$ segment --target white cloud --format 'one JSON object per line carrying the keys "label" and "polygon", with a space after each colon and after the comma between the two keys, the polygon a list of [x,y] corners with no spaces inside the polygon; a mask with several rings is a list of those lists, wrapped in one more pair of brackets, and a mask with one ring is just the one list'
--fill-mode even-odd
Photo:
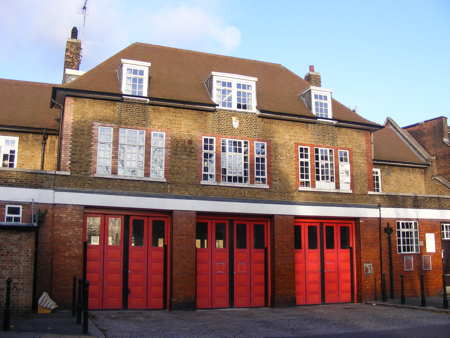
{"label": "white cloud", "polygon": [[[48,62],[48,69],[55,68],[55,60],[62,64],[65,41],[69,37],[72,26],[78,26],[83,47],[82,69],[88,69],[130,44],[137,41],[219,53],[229,53],[240,45],[241,33],[238,28],[226,22],[221,6],[225,4],[220,1],[190,0],[174,3],[151,0],[134,1],[118,0],[89,0],[87,7],[86,26],[82,27],[83,18],[82,13],[83,0],[0,0],[0,31],[3,49],[0,53],[0,61],[5,65],[4,61],[12,58],[10,56],[28,54],[40,59],[33,60],[42,64]],[[59,76],[60,69],[55,69]]]}

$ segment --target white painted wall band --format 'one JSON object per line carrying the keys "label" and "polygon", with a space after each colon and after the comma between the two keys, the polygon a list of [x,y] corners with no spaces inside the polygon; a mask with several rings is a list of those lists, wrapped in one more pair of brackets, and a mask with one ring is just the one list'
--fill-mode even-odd
{"label": "white painted wall band", "polygon": [[[57,191],[49,189],[39,189],[8,187],[0,187],[0,201],[30,203],[33,199],[34,203],[81,205],[93,207],[108,207],[138,209],[173,210],[205,212],[235,213],[242,214],[313,216],[324,217],[346,217],[357,218],[361,217],[374,218],[379,217],[379,209],[371,207],[345,206],[305,205],[266,203],[260,203],[240,201],[225,201],[158,197],[146,196],[137,196],[81,192]],[[450,210],[443,209],[387,208],[381,207],[381,218],[394,218],[429,219],[450,220]]]}

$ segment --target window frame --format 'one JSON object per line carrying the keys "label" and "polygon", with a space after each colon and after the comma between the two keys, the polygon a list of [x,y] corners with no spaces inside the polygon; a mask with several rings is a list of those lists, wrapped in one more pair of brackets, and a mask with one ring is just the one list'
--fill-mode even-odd
{"label": "window frame", "polygon": [[[312,170],[311,161],[311,147],[307,146],[299,145],[298,148],[298,169],[299,187],[302,188],[312,188],[312,183],[311,168]],[[307,150],[307,157],[301,157],[301,149]],[[306,179],[307,178],[302,179],[302,175],[303,173],[306,177],[307,174],[308,178]],[[306,170],[302,173],[302,167]]]}
{"label": "window frame", "polygon": [[[168,137],[166,131],[155,130],[144,128],[131,128],[112,125],[95,124],[93,133],[97,133],[97,141],[95,151],[93,153],[92,160],[94,164],[91,168],[93,176],[105,178],[121,179],[140,180],[167,182],[166,176],[167,174],[167,159]],[[143,164],[142,171],[142,175],[126,175],[120,172],[119,168],[120,164],[121,141],[120,130],[129,130],[137,132],[137,140],[136,147],[143,146]],[[111,172],[106,174],[99,171],[98,160],[99,156],[100,136],[100,128],[112,128],[111,157]],[[155,147],[162,148],[162,157],[161,161],[162,165],[162,169],[159,169],[163,176],[152,176],[152,151]],[[154,134],[162,134],[163,144],[162,146],[154,144]],[[143,144],[139,144],[139,133],[143,131]],[[135,160],[138,162],[139,158]]]}
{"label": "window frame", "polygon": [[[202,182],[212,182],[212,183],[216,182],[216,138],[209,136],[203,136],[202,139]],[[212,140],[212,143],[209,143],[208,145],[208,149],[205,149],[205,140]],[[205,156],[206,154],[211,155],[211,158],[206,159]],[[207,166],[205,164],[208,159]],[[208,168],[207,172],[204,168]],[[209,147],[212,146],[212,151]],[[211,164],[211,169],[210,167]]]}
{"label": "window frame", "polygon": [[[400,221],[396,221],[396,226],[397,248],[397,254],[416,254],[420,253],[419,237],[420,235],[418,222],[416,221],[398,220]],[[408,224],[409,222],[413,228],[401,228],[401,224]],[[405,243],[405,241],[411,241],[411,243]],[[411,249],[407,249],[404,247],[411,247]],[[408,232],[410,236],[405,236]]]}
{"label": "window frame", "polygon": [[450,240],[450,223],[442,223],[441,226],[441,239],[444,240]]}
{"label": "window frame", "polygon": [[[372,171],[373,187],[373,191],[381,193],[382,191],[381,173],[381,169],[379,168],[373,168]],[[378,179],[378,183],[377,185],[377,181]],[[378,188],[377,186],[378,184]]]}
{"label": "window frame", "polygon": [[[127,95],[141,97],[148,97],[148,89],[149,69],[151,66],[151,62],[146,62],[135,60],[125,59],[121,59],[121,90],[122,94]],[[127,88],[127,70],[130,69],[143,70],[143,84],[142,95],[134,94]]]}
{"label": "window frame", "polygon": [[[100,172],[99,171],[100,153],[99,149],[101,144],[110,144],[109,161],[109,173],[103,174],[108,176],[112,175],[112,165],[113,149],[114,133],[114,129],[113,127],[105,126],[97,126],[97,143],[96,164],[96,173]],[[101,140],[101,129],[109,129],[111,132],[111,140],[110,142],[106,142]]]}
{"label": "window frame", "polygon": [[[240,139],[225,138],[221,138],[221,146],[220,150],[221,158],[221,182],[229,184],[250,184],[250,143],[248,140]],[[231,162],[235,162],[235,158],[238,158],[239,154],[241,155],[241,169],[232,167],[232,173],[238,170],[242,171],[242,175],[231,175],[228,173],[229,163],[230,156],[226,156],[227,153],[234,155]],[[230,142],[236,142],[241,144],[241,146],[237,145],[238,148],[241,148],[242,152],[234,152],[228,151],[224,153],[223,148],[223,143],[225,140],[225,148],[228,149],[230,145],[229,141]],[[242,182],[229,182],[226,177],[230,177],[233,181],[233,177],[242,178]],[[247,148],[247,154],[245,154],[245,143]],[[226,168],[226,174],[223,173]],[[245,168],[245,164],[247,164],[247,168]],[[224,167],[224,163],[226,163],[225,168]],[[232,144],[231,147],[235,147]],[[246,171],[247,175],[244,175]]]}
{"label": "window frame", "polygon": [[[119,136],[119,140],[117,154],[118,161],[117,166],[117,175],[121,177],[145,177],[146,150],[146,131],[141,129],[123,128],[118,128]],[[129,155],[126,150],[131,148],[130,147],[136,148],[136,160],[133,162],[137,162],[135,167],[128,167],[125,162],[129,162],[126,157]],[[136,143],[134,144],[128,142],[128,133],[136,130]],[[138,158],[140,154],[138,149],[143,146],[142,155],[143,156],[142,163],[142,168],[139,168],[138,163],[140,162]],[[126,148],[124,155],[124,166],[122,169],[120,165],[122,147]],[[131,170],[135,170],[137,174],[133,175],[128,175],[124,172]],[[121,142],[122,134],[121,136],[123,130],[125,134],[125,143]],[[140,144],[140,132],[143,132],[143,140],[142,144]],[[142,171],[142,176],[141,174],[137,171]]]}
{"label": "window frame", "polygon": [[[315,185],[317,189],[326,190],[336,190],[336,170],[335,165],[336,167],[335,154],[335,149],[331,148],[321,147],[314,147],[314,165]],[[321,151],[323,150],[327,152],[328,160],[321,160]],[[322,164],[328,164],[328,175],[322,173],[323,167],[322,169]],[[322,179],[322,175],[324,177],[328,176],[328,179]],[[316,152],[318,152],[318,158],[316,158]]]}
{"label": "window frame", "polygon": [[[213,100],[217,105],[217,109],[231,110],[245,112],[257,112],[256,83],[259,80],[255,77],[227,73],[212,72],[210,77],[211,81],[206,83],[210,83],[210,93]],[[219,88],[217,84],[218,81],[227,82],[232,83],[230,88],[231,92],[231,107],[223,106],[221,100],[219,100],[218,90]],[[238,94],[239,90],[241,92],[250,93],[251,97],[250,102],[250,106],[251,105],[249,109],[238,108]],[[238,84],[248,85],[252,86],[250,90],[240,89],[238,88]]]}
{"label": "window frame", "polygon": [[[22,223],[23,209],[22,205],[14,205],[8,204],[6,205],[5,206],[5,218],[4,216],[5,223]],[[16,208],[18,207],[20,211],[19,216],[10,214],[8,213],[8,209],[13,207]],[[7,221],[8,217],[12,217],[13,219],[18,217],[19,219],[19,221]]]}
{"label": "window frame", "polygon": [[[350,151],[346,149],[336,149],[337,151],[337,169],[339,176],[339,190],[344,191],[351,191],[352,189],[352,173],[351,166]],[[341,176],[346,176],[344,165],[348,165],[348,180],[349,178],[348,188],[344,188],[343,185],[343,181]],[[341,156],[341,152],[346,154],[345,156]],[[346,161],[341,160],[341,158],[346,158]],[[344,173],[341,172],[344,171]]]}
{"label": "window frame", "polygon": [[[11,168],[9,169],[17,168],[18,157],[19,149],[19,136],[0,135],[0,168]],[[14,159],[13,166],[3,166],[3,159],[4,155],[11,156],[11,154],[9,153],[4,152],[6,147],[5,143],[6,143],[7,140],[13,140],[14,142]],[[12,150],[10,146],[6,149]],[[11,163],[8,159],[8,163],[10,164]]]}
{"label": "window frame", "polygon": [[[254,151],[254,184],[267,184],[268,180],[267,165],[267,142],[259,141],[253,141]],[[264,153],[263,155],[259,154],[257,154],[257,144],[261,144],[264,145]],[[258,161],[258,159],[263,159],[264,164],[259,163],[260,167],[259,169],[257,169]],[[261,172],[259,173],[264,172],[264,175],[258,175],[258,171]],[[262,166],[265,168],[261,168]],[[250,162],[249,165],[251,164]]]}

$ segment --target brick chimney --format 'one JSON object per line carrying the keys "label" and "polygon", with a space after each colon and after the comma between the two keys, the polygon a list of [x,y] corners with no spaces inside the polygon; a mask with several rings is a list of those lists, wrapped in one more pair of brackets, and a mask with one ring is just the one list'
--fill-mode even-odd
{"label": "brick chimney", "polygon": [[305,76],[305,80],[309,82],[311,85],[312,86],[321,87],[321,77],[320,73],[316,72],[315,73],[314,65],[310,65],[309,67],[309,71]]}
{"label": "brick chimney", "polygon": [[79,71],[81,59],[81,42],[78,38],[78,29],[74,26],[71,31],[71,37],[67,40],[66,45],[64,60],[64,64],[63,83],[72,81],[84,73]]}

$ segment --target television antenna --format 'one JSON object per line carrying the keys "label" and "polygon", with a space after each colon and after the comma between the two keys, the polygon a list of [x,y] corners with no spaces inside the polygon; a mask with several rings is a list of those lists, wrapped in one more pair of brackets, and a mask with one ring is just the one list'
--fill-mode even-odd
{"label": "television antenna", "polygon": [[85,27],[86,18],[87,10],[87,4],[88,0],[85,0],[82,8],[83,22],[83,27]]}

